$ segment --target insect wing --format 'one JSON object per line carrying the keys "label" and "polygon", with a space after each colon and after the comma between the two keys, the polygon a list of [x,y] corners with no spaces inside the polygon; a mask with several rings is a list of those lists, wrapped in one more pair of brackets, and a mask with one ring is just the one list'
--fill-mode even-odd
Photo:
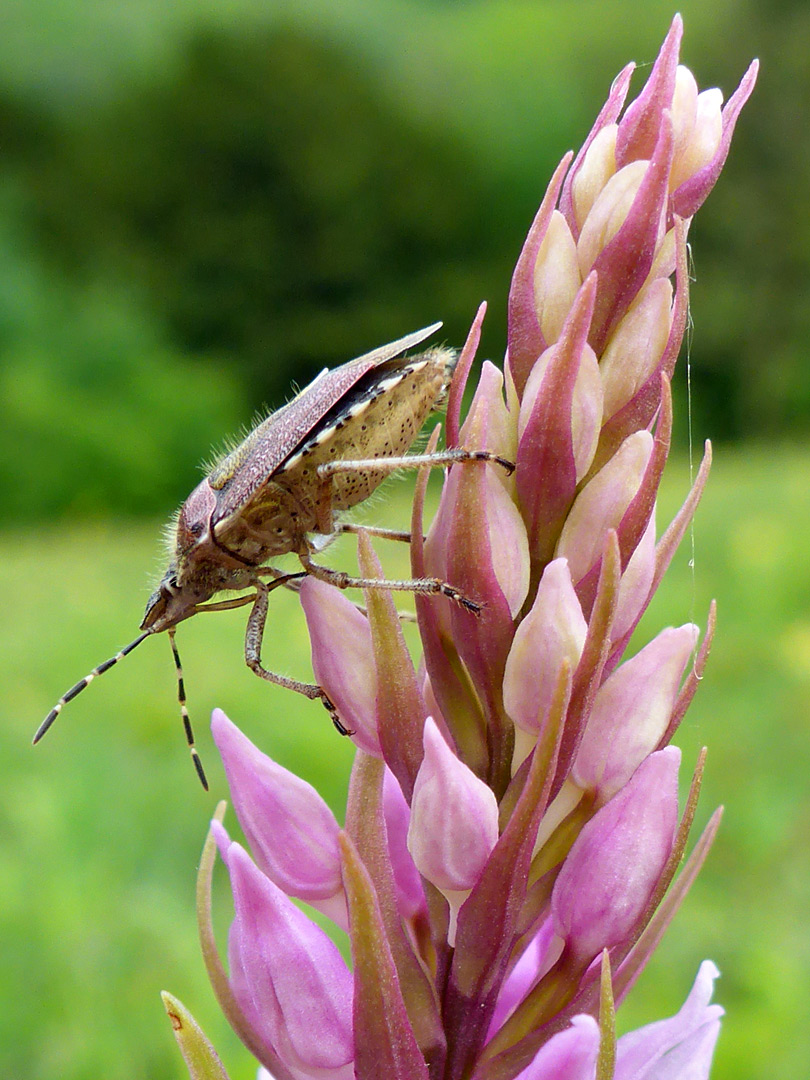
{"label": "insect wing", "polygon": [[260,491],[263,485],[312,434],[324,418],[352,389],[367,372],[419,344],[436,331],[442,324],[437,323],[363,355],[335,369],[323,372],[290,402],[265,420],[211,474],[208,481],[217,492],[217,506],[212,516],[214,525],[233,514],[248,511],[252,500],[261,497]]}

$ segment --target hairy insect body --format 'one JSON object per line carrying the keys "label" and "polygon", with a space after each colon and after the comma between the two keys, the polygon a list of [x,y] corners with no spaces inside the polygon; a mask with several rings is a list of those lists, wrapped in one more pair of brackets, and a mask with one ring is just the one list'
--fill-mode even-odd
{"label": "hairy insect body", "polygon": [[368,462],[405,453],[411,446],[430,412],[438,407],[455,365],[456,355],[448,350],[435,349],[392,372],[389,364],[374,372],[376,378],[360,385],[331,420],[327,419],[321,430],[286,461],[276,476],[278,486],[294,494],[306,517],[303,523],[306,531],[318,530],[323,484],[318,477],[318,467],[332,461],[364,460],[363,469],[336,473],[331,480],[331,504],[334,511],[345,511],[369,497],[390,472],[373,468]]}
{"label": "hairy insect body", "polygon": [[[261,663],[261,649],[271,589],[309,574],[341,587],[382,588],[441,595],[476,613],[481,607],[439,578],[395,581],[354,577],[319,565],[311,559],[340,528],[336,516],[366,499],[392,471],[405,466],[446,466],[461,462],[494,462],[511,472],[513,464],[485,450],[451,449],[425,456],[407,454],[429,413],[442,403],[456,363],[454,352],[437,347],[412,357],[402,355],[440,328],[438,323],[319,375],[291,401],[262,422],[211,470],[185,501],[175,520],[172,559],[159,585],[147,603],[139,637],[76,684],[60,699],[37,730],[35,742],[49,729],[64,705],[151,635],[167,630],[175,661],[181,712],[194,763],[204,785],[206,780],[193,742],[174,627],[196,613],[252,605],[246,629],[245,658],[250,669],[266,680],[324,702],[340,732],[348,733],[322,689],[266,670]],[[287,575],[266,564],[286,553],[298,555],[301,571]],[[249,594],[207,604],[218,592],[247,590]],[[377,530],[379,534],[407,540],[409,535]]]}
{"label": "hairy insect body", "polygon": [[[410,448],[429,413],[441,403],[455,365],[455,352],[436,347],[414,358],[390,357],[367,368],[295,445],[286,442],[295,424],[296,406],[329,390],[329,372],[322,373],[289,404],[266,419],[202,481],[186,501],[178,514],[174,557],[147,606],[141,629],[159,632],[193,615],[201,604],[220,591],[245,589],[255,584],[255,570],[274,558],[291,552],[303,557],[313,552],[312,534],[327,536],[334,531],[335,516],[365,500],[389,474],[389,470],[373,468],[371,461],[399,456]],[[318,471],[328,462],[362,460],[362,468],[338,472],[325,481]],[[267,455],[268,446],[286,445],[287,454]],[[255,468],[257,458],[273,470],[262,477]],[[337,372],[364,361],[362,357]]]}

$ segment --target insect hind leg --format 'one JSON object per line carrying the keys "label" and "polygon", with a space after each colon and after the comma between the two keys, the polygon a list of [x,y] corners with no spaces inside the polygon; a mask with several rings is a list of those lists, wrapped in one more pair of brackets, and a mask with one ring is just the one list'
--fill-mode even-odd
{"label": "insect hind leg", "polygon": [[317,473],[322,484],[327,484],[335,474],[342,472],[361,472],[367,470],[395,472],[403,468],[444,467],[462,463],[479,462],[486,462],[498,464],[510,475],[515,471],[515,463],[493,452],[485,450],[471,450],[463,448],[452,448],[441,451],[434,451],[422,454],[414,454],[354,460],[341,459],[324,463],[318,466]]}
{"label": "insect hind leg", "polygon": [[[453,448],[442,451],[434,451],[423,454],[410,454],[398,456],[383,456],[366,459],[339,459],[323,463],[317,467],[319,485],[317,499],[318,529],[327,535],[335,530],[333,508],[333,479],[339,473],[354,472],[363,473],[368,471],[392,473],[404,468],[443,467],[464,463],[486,462],[498,464],[510,475],[515,471],[515,463],[491,451]],[[405,539],[401,533],[396,539]]]}

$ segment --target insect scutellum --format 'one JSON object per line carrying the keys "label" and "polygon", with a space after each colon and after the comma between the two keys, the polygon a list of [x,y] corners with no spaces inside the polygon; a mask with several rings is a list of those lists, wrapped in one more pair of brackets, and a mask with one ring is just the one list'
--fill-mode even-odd
{"label": "insect scutellum", "polygon": [[[176,625],[197,613],[251,605],[245,637],[245,660],[251,670],[266,680],[323,702],[341,734],[349,734],[321,687],[269,671],[262,664],[261,651],[270,591],[309,574],[341,588],[362,587],[442,595],[476,613],[481,607],[448,583],[434,578],[393,581],[355,577],[315,563],[312,559],[341,527],[337,516],[366,499],[390,473],[403,468],[447,466],[463,462],[494,462],[511,472],[515,465],[485,450],[450,449],[426,454],[407,455],[429,414],[443,402],[456,365],[456,353],[437,346],[414,356],[403,355],[441,327],[440,322],[319,375],[287,404],[259,424],[215,466],[184,502],[176,517],[173,552],[161,582],[148,601],[138,637],[72,687],[52,709],[34,736],[37,743],[65,706],[95,679],[120,661],[150,635],[168,632],[177,674],[178,698],[188,745],[201,783],[207,787],[188,716],[182,670],[175,640]],[[303,570],[288,575],[267,564],[275,557],[290,553],[297,555]],[[246,595],[210,602],[218,592],[247,591]]]}

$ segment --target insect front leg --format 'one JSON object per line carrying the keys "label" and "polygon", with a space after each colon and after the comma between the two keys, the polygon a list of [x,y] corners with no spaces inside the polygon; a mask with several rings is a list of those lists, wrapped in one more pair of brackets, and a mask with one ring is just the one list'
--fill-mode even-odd
{"label": "insect front leg", "polygon": [[341,589],[358,588],[382,589],[390,591],[403,591],[431,595],[442,595],[455,602],[474,614],[480,613],[481,605],[470,599],[448,583],[436,578],[430,578],[399,580],[392,580],[356,577],[312,562],[308,554],[299,552],[299,558],[306,571],[314,577],[333,585]]}
{"label": "insect front leg", "polygon": [[335,728],[343,735],[353,734],[342,723],[332,702],[320,686],[299,681],[270,671],[263,667],[261,660],[261,652],[269,601],[269,592],[273,587],[284,583],[282,579],[276,579],[269,588],[262,582],[256,581],[256,597],[247,622],[245,641],[245,659],[248,666],[256,675],[274,684],[296,692],[312,700],[320,700],[329,713]]}

